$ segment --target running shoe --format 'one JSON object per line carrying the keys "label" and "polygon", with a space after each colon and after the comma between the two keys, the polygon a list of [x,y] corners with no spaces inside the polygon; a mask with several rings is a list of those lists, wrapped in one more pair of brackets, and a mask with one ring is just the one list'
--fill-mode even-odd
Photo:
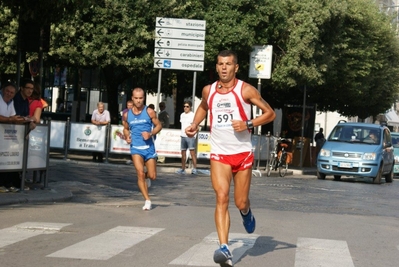
{"label": "running shoe", "polygon": [[253,233],[255,229],[256,225],[255,217],[253,215],[251,211],[251,209],[249,209],[248,214],[244,215],[240,212],[241,215],[243,220],[243,224],[247,233]]}
{"label": "running shoe", "polygon": [[214,262],[220,264],[220,266],[225,267],[231,267],[233,266],[232,261],[232,255],[227,245],[223,244],[222,244],[219,249],[217,249],[214,253]]}
{"label": "running shoe", "polygon": [[193,168],[191,174],[196,175],[198,175],[197,169],[194,168],[194,170]]}
{"label": "running shoe", "polygon": [[151,210],[152,206],[151,201],[150,200],[146,200],[145,203],[145,205],[141,208],[146,211],[147,209],[147,211]]}
{"label": "running shoe", "polygon": [[147,188],[150,188],[151,186],[151,179],[147,178],[146,177]]}
{"label": "running shoe", "polygon": [[180,168],[179,170],[175,172],[178,174],[185,174],[185,170],[181,169]]}

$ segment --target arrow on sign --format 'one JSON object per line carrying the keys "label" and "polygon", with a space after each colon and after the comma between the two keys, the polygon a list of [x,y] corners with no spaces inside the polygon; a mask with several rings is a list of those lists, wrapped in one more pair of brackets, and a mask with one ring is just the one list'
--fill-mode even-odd
{"label": "arrow on sign", "polygon": [[159,56],[157,57],[161,57],[162,53],[163,55],[162,49],[160,49],[155,53]]}
{"label": "arrow on sign", "polygon": [[157,32],[160,37],[162,33],[165,33],[161,30],[163,29],[159,29]]}
{"label": "arrow on sign", "polygon": [[162,39],[159,39],[157,42],[158,46],[163,46],[161,45],[165,42],[162,42]]}
{"label": "arrow on sign", "polygon": [[155,63],[158,67],[162,66],[162,61],[161,60],[157,60]]}
{"label": "arrow on sign", "polygon": [[161,27],[164,22],[161,17],[158,21],[158,23]]}

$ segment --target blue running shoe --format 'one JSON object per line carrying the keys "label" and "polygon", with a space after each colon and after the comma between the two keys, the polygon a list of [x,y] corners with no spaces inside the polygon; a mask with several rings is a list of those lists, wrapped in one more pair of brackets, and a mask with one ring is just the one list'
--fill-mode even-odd
{"label": "blue running shoe", "polygon": [[244,215],[240,212],[241,215],[243,220],[243,224],[247,233],[253,233],[255,229],[256,225],[255,217],[253,215],[251,211],[251,209],[250,208],[248,214]]}
{"label": "blue running shoe", "polygon": [[220,264],[221,267],[231,267],[233,266],[232,261],[232,255],[228,247],[224,244],[222,244],[219,249],[217,249],[214,253],[214,262]]}

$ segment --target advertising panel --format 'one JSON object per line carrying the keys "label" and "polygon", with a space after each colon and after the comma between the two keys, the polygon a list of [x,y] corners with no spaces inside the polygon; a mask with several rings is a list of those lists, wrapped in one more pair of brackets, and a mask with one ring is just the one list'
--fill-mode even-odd
{"label": "advertising panel", "polygon": [[65,138],[66,122],[62,121],[53,121],[51,122],[50,141],[50,147],[53,148],[59,148],[63,149],[64,147],[65,142]]}
{"label": "advertising panel", "polygon": [[123,128],[125,128],[121,125],[112,125],[111,128],[110,148],[110,153],[123,154],[130,154],[130,146],[126,141],[123,132]]}
{"label": "advertising panel", "polygon": [[29,133],[29,142],[28,149],[27,168],[30,169],[35,169],[46,168],[47,160],[47,156],[48,150],[47,152],[48,140],[48,125],[37,125],[37,127]]}
{"label": "advertising panel", "polygon": [[69,148],[71,149],[82,150],[103,152],[105,151],[106,131],[107,126],[99,126],[91,124],[71,123],[70,140]]}
{"label": "advertising panel", "polygon": [[0,170],[15,170],[22,169],[23,157],[24,141],[25,125],[4,124],[0,124]]}
{"label": "advertising panel", "polygon": [[181,141],[181,135],[180,137],[181,130],[175,129],[164,129],[159,133],[157,134],[155,142],[156,151],[159,156],[173,157],[177,158],[181,157],[181,151],[180,147]]}

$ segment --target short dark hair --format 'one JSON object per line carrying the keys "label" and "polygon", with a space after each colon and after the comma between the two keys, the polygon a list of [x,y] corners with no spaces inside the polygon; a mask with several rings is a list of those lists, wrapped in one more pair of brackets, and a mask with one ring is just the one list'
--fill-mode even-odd
{"label": "short dark hair", "polygon": [[237,53],[231,50],[222,50],[224,51],[220,51],[217,56],[216,61],[217,62],[218,60],[217,59],[220,55],[220,57],[224,57],[233,56],[234,58],[234,63],[237,64],[238,60],[238,58]]}
{"label": "short dark hair", "polygon": [[8,81],[6,82],[3,84],[2,83],[2,88],[0,89],[3,89],[9,86],[15,87],[14,88],[16,92],[17,90],[17,86],[13,83]]}
{"label": "short dark hair", "polygon": [[27,78],[23,78],[21,81],[21,82],[20,86],[23,87],[24,87],[28,84],[32,84],[30,85],[35,86],[34,80],[33,82],[32,80]]}
{"label": "short dark hair", "polygon": [[192,102],[188,100],[186,102],[185,100],[183,104],[187,104],[191,107],[192,106]]}

